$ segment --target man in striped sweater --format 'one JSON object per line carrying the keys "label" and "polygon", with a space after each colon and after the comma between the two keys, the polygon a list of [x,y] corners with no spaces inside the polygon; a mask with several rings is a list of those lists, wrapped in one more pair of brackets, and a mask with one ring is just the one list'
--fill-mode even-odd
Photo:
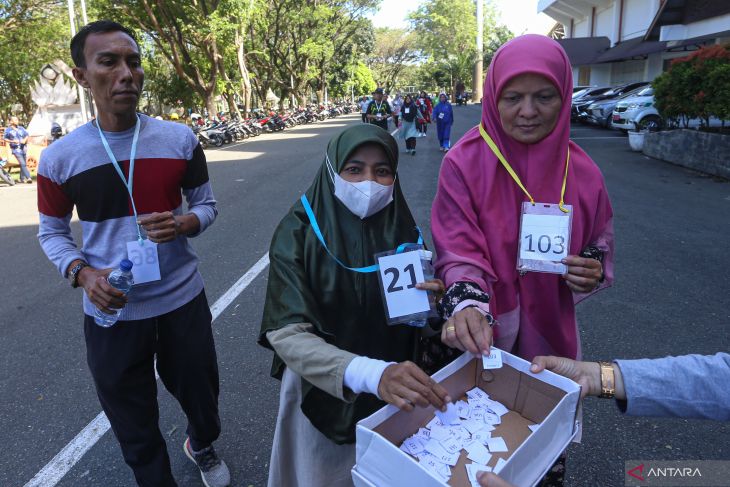
{"label": "man in striped sweater", "polygon": [[[220,434],[218,407],[219,379],[209,309],[196,255],[187,240],[202,233],[217,218],[216,202],[209,182],[205,156],[194,134],[185,126],[157,120],[135,112],[144,80],[138,44],[132,32],[115,22],[99,21],[83,27],[70,43],[76,82],[93,93],[99,115],[96,120],[83,125],[43,151],[38,172],[39,241],[47,256],[73,287],[82,287],[87,360],[102,407],[140,486],[175,486],[164,438],[160,433],[154,360],[163,383],[180,404],[188,419],[184,453],[199,466],[205,486],[227,486],[230,482],[229,470],[216,454],[212,444]],[[133,270],[152,269],[152,276],[135,275],[135,285],[127,296],[109,285],[105,277],[124,259],[130,257],[136,247],[145,250]],[[107,312],[121,308],[119,321],[108,329],[94,324],[95,307]],[[83,245],[80,250],[75,244],[69,225],[74,206],[82,223]],[[183,208],[182,196],[187,200],[187,213]]]}

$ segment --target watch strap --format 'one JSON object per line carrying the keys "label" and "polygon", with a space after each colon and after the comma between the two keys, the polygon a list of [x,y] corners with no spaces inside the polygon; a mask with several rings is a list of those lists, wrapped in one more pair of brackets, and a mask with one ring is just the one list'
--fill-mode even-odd
{"label": "watch strap", "polygon": [[71,268],[68,274],[72,288],[79,288],[78,278],[80,271],[85,267],[90,266],[85,262],[80,262]]}
{"label": "watch strap", "polygon": [[609,362],[598,362],[600,367],[601,383],[601,393],[599,397],[604,398],[613,398],[615,394],[615,376],[613,364]]}

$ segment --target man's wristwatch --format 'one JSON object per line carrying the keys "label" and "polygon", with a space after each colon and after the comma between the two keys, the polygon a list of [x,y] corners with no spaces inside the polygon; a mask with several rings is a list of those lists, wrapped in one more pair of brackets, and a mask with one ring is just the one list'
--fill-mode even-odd
{"label": "man's wristwatch", "polygon": [[72,288],[79,288],[78,278],[80,271],[85,267],[90,266],[85,262],[79,262],[70,269],[68,273],[68,277],[70,284]]}

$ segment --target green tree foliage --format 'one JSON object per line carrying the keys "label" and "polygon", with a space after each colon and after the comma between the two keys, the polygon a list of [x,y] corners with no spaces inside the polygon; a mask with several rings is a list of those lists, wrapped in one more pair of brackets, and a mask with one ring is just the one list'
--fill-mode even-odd
{"label": "green tree foliage", "polygon": [[354,85],[353,90],[356,96],[370,94],[376,89],[377,85],[374,79],[372,72],[368,66],[361,62],[358,62],[354,69]]}
{"label": "green tree foliage", "polygon": [[[473,76],[473,68],[477,53],[475,42],[477,29],[476,14],[476,6],[473,0],[425,0],[416,11],[411,13],[409,17],[417,48],[425,55],[428,64],[432,65],[426,70],[433,76],[423,81],[432,86],[443,86],[456,83],[459,78],[469,85]],[[493,53],[505,42],[514,36],[506,27],[498,25],[496,9],[488,1],[484,13],[484,41],[483,50],[486,66],[491,60]]]}
{"label": "green tree foliage", "polygon": [[41,68],[47,63],[59,59],[70,64],[70,58],[67,45],[69,34],[68,17],[63,8],[64,3],[59,0],[6,0],[0,2],[0,110],[7,112],[11,106],[17,103],[21,105],[26,116],[31,116],[33,109],[30,91],[34,81],[38,80]]}
{"label": "green tree foliage", "polygon": [[691,119],[700,118],[704,126],[709,127],[709,118],[714,117],[724,120],[730,118],[730,50],[728,46],[715,45],[703,48],[683,58],[675,59],[672,63],[669,70],[655,79],[653,83],[656,108],[668,120],[679,120],[686,129]]}
{"label": "green tree foliage", "polygon": [[415,64],[421,57],[416,45],[415,34],[404,29],[378,28],[375,32],[375,45],[372,53],[368,58],[368,63],[378,86],[382,87],[387,91],[391,91],[394,86],[398,84],[399,77],[407,66]]}

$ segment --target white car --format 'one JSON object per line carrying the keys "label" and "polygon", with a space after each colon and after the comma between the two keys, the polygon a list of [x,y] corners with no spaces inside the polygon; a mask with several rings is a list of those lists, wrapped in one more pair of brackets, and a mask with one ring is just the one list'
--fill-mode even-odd
{"label": "white car", "polygon": [[[625,131],[630,130],[635,130],[637,123],[640,130],[658,131],[665,126],[665,122],[654,105],[653,87],[648,86],[632,97],[619,101],[613,111],[611,127]],[[688,120],[688,128],[699,128],[704,122],[698,118]],[[722,125],[722,121],[714,116],[709,119],[709,127],[718,127]],[[724,122],[727,126],[728,121]]]}
{"label": "white car", "polygon": [[654,105],[653,87],[647,86],[633,96],[622,100],[617,103],[613,111],[611,126],[614,128],[624,130],[634,130],[637,122],[641,129],[658,130],[662,127],[662,119]]}

